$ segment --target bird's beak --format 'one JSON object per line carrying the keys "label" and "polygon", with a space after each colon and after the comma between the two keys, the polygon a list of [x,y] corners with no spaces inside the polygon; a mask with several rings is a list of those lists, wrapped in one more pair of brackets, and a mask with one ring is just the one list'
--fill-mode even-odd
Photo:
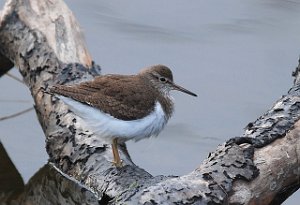
{"label": "bird's beak", "polygon": [[172,83],[172,86],[174,90],[177,90],[183,92],[192,96],[196,97],[198,96],[194,93],[178,85],[174,83]]}

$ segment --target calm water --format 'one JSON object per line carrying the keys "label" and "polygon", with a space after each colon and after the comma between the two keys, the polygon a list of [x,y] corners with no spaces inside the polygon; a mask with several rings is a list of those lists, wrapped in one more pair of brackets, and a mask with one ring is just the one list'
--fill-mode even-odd
{"label": "calm water", "polygon": [[[254,120],[270,107],[274,101],[287,91],[292,84],[291,73],[296,65],[300,51],[300,1],[268,0],[240,0],[217,1],[191,0],[187,2],[182,0],[148,1],[133,0],[129,1],[115,0],[106,1],[78,0],[66,0],[80,23],[85,34],[87,44],[93,58],[102,68],[104,73],[118,73],[129,74],[136,73],[143,67],[155,64],[165,64],[172,68],[176,82],[198,94],[198,99],[184,94],[173,92],[177,110],[165,130],[157,138],[141,141],[137,143],[129,142],[128,147],[134,161],[153,174],[179,175],[187,173],[197,167],[210,151],[230,137],[240,135],[247,123]],[[44,148],[44,136],[33,111],[20,117],[0,122],[1,140],[26,182],[47,160],[47,155]],[[0,87],[10,87],[0,92],[0,117],[31,107],[32,103],[30,94],[26,87],[8,77],[2,77],[0,81]],[[299,193],[284,204],[294,205],[300,197]],[[17,69],[11,72],[17,74]],[[0,1],[2,6],[4,1]]]}

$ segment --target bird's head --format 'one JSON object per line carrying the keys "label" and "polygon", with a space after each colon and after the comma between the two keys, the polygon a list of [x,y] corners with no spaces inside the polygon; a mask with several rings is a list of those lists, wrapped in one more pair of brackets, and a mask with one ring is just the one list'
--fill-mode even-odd
{"label": "bird's head", "polygon": [[173,75],[171,70],[167,66],[161,65],[155,65],[141,70],[139,74],[143,75],[149,79],[152,85],[158,89],[158,90],[166,95],[169,95],[170,90],[177,90],[196,97],[198,96],[194,93],[178,85],[173,82]]}

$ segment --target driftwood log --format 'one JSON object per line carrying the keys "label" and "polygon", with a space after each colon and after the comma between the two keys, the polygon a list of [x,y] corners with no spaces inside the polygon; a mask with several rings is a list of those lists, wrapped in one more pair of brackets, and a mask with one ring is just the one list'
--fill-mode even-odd
{"label": "driftwood log", "polygon": [[[118,169],[112,165],[111,146],[105,144],[96,136],[84,127],[81,119],[76,116],[58,99],[47,92],[48,88],[54,84],[77,83],[81,81],[88,80],[100,74],[101,68],[93,63],[87,49],[80,29],[73,15],[62,0],[48,0],[44,1],[34,0],[8,0],[1,13],[0,22],[0,77],[13,66],[18,68],[35,101],[35,109],[46,138],[46,148],[49,155],[49,164],[42,168],[30,182],[24,186],[23,192],[19,190],[17,197],[0,195],[1,200],[5,199],[4,204],[86,204],[265,204],[280,204],[300,187],[300,83],[300,65],[294,73],[295,81],[293,87],[264,114],[254,122],[249,123],[243,135],[230,139],[221,145],[200,164],[197,169],[186,175],[178,177],[170,176],[153,176],[132,162],[124,144],[121,148],[120,153],[125,167]],[[58,174],[45,174],[50,170],[56,170]],[[46,193],[53,197],[47,198]],[[77,185],[70,185],[73,181]],[[34,181],[39,184],[32,185]],[[15,184],[23,184],[19,181]],[[65,181],[61,177],[70,181]]]}

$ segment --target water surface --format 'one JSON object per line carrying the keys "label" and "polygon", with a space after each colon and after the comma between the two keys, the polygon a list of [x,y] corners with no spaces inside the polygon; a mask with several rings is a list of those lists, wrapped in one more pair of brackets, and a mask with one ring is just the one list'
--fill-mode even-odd
{"label": "water surface", "polygon": [[[213,0],[209,1],[199,0],[181,1],[183,0],[147,1],[133,0],[129,1],[115,0],[106,1],[78,0],[66,0],[81,25],[84,32],[89,50],[97,64],[101,65],[103,74],[111,73],[134,74],[144,67],[155,64],[164,64],[172,68],[175,82],[198,94],[198,99],[181,93],[174,92],[176,111],[165,130],[157,138],[144,140],[137,143],[129,142],[128,149],[135,163],[153,174],[178,175],[188,173],[197,167],[210,151],[214,151],[217,145],[231,137],[240,135],[248,122],[253,121],[262,114],[283,94],[292,86],[291,74],[296,65],[300,51],[300,5],[298,1],[250,0],[241,1],[235,0],[221,1]],[[39,125],[34,111],[11,120],[0,122],[1,140],[26,182],[47,160],[43,133]],[[0,116],[8,115],[31,106],[33,103],[28,89],[24,86],[8,77],[2,77],[0,81],[0,87],[10,88],[0,92]],[[284,204],[295,204],[298,193]],[[17,74],[16,69],[12,73]]]}

